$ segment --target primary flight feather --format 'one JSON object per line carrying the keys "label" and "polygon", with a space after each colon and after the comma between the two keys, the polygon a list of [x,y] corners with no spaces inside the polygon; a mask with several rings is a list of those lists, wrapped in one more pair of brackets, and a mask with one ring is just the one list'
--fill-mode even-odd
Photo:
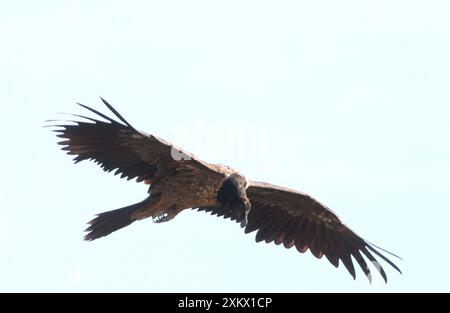
{"label": "primary flight feather", "polygon": [[328,208],[307,194],[294,190],[265,183],[251,181],[235,170],[227,166],[210,164],[160,138],[137,130],[129,123],[108,103],[102,99],[107,108],[115,115],[116,119],[110,117],[82,104],[78,104],[104,120],[77,115],[83,121],[76,121],[72,124],[56,125],[58,128],[54,130],[64,140],[59,143],[68,154],[75,155],[74,161],[93,160],[106,172],[114,171],[123,178],[132,179],[150,185],[147,197],[141,202],[122,208],[98,214],[89,224],[85,240],[93,240],[105,236],[136,221],[150,217],[157,223],[166,222],[174,218],[177,214],[186,209],[195,209],[228,218],[239,223],[245,229],[245,233],[256,231],[256,241],[274,242],[277,246],[282,244],[287,248],[295,247],[299,252],[304,253],[309,249],[316,258],[324,256],[337,268],[341,261],[352,276],[356,277],[352,257],[371,281],[371,273],[366,260],[373,264],[387,283],[386,272],[374,256],[379,257],[401,273],[400,269],[378,250],[386,251],[371,244],[353,232]]}

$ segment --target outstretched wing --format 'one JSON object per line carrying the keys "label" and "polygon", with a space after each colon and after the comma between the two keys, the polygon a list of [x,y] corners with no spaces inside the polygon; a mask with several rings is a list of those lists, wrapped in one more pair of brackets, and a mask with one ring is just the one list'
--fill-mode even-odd
{"label": "outstretched wing", "polygon": [[121,178],[125,177],[129,180],[135,178],[139,182],[144,181],[149,184],[161,177],[173,174],[177,171],[184,171],[216,173],[213,166],[198,159],[190,153],[183,151],[164,140],[137,130],[126,121],[109,103],[102,99],[103,102],[113,114],[117,117],[118,121],[82,104],[78,104],[106,121],[78,115],[74,115],[87,121],[73,121],[75,125],[54,125],[59,128],[54,130],[64,140],[59,143],[68,154],[77,156],[74,159],[75,163],[85,160],[93,160],[107,172],[115,171],[114,175],[121,174]]}
{"label": "outstretched wing", "polygon": [[[273,242],[277,245],[283,244],[287,248],[296,247],[299,252],[304,253],[309,249],[315,257],[320,258],[324,255],[337,268],[340,260],[355,280],[356,276],[352,258],[354,258],[367,277],[371,282],[371,272],[363,255],[374,265],[383,278],[387,283],[387,277],[384,270],[373,254],[382,259],[401,273],[398,267],[375,248],[385,251],[373,245],[364,240],[343,224],[337,216],[324,205],[307,195],[294,190],[259,182],[251,182],[247,190],[247,195],[251,202],[251,209],[248,216],[248,223],[245,229],[245,234],[257,230],[256,237],[257,242],[264,241],[268,243]],[[206,211],[235,220],[231,212],[226,212],[218,208],[200,208],[200,210]]]}

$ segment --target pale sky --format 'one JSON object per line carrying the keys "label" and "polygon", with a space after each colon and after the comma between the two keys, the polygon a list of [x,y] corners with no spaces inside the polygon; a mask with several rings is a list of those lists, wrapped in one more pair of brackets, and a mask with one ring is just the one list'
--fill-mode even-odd
{"label": "pale sky", "polygon": [[[450,26],[448,1],[145,1],[70,1],[12,1],[0,3],[0,103],[2,108],[0,170],[0,291],[29,291],[254,292],[354,291],[358,292],[449,291],[448,221],[450,217]],[[238,224],[202,213],[187,210],[169,223],[156,225],[147,219],[94,242],[83,242],[83,230],[95,214],[144,200],[148,187],[105,173],[91,161],[75,165],[56,145],[57,139],[44,124],[46,119],[67,118],[57,112],[88,114],[77,101],[107,113],[98,96],[106,98],[134,127],[174,142],[207,161],[231,165],[251,179],[270,182],[307,192],[331,208],[343,221],[364,238],[403,257],[403,261],[393,259],[403,272],[402,276],[387,265],[388,285],[376,274],[371,286],[359,269],[355,282],[342,265],[336,270],[325,258],[318,260],[309,252],[303,254],[270,244],[254,242],[254,233],[245,236]]]}

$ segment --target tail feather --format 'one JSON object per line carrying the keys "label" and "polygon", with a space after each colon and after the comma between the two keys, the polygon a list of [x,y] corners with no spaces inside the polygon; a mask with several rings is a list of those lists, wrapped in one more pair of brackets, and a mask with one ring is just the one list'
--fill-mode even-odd
{"label": "tail feather", "polygon": [[130,217],[135,211],[140,209],[146,206],[149,201],[149,197],[143,201],[129,206],[114,210],[101,213],[95,218],[89,222],[90,225],[85,231],[89,233],[85,235],[84,240],[90,241],[106,236],[115,231],[125,227],[136,221]]}

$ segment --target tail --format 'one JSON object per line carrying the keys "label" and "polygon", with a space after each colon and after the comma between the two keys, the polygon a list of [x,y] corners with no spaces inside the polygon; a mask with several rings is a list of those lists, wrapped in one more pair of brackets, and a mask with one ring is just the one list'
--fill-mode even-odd
{"label": "tail", "polygon": [[118,209],[101,213],[97,215],[97,217],[89,222],[90,226],[84,231],[89,232],[84,238],[85,240],[90,241],[106,236],[115,231],[125,227],[136,221],[130,217],[135,211],[144,208],[149,202],[150,198],[147,198],[141,202],[125,207]]}

